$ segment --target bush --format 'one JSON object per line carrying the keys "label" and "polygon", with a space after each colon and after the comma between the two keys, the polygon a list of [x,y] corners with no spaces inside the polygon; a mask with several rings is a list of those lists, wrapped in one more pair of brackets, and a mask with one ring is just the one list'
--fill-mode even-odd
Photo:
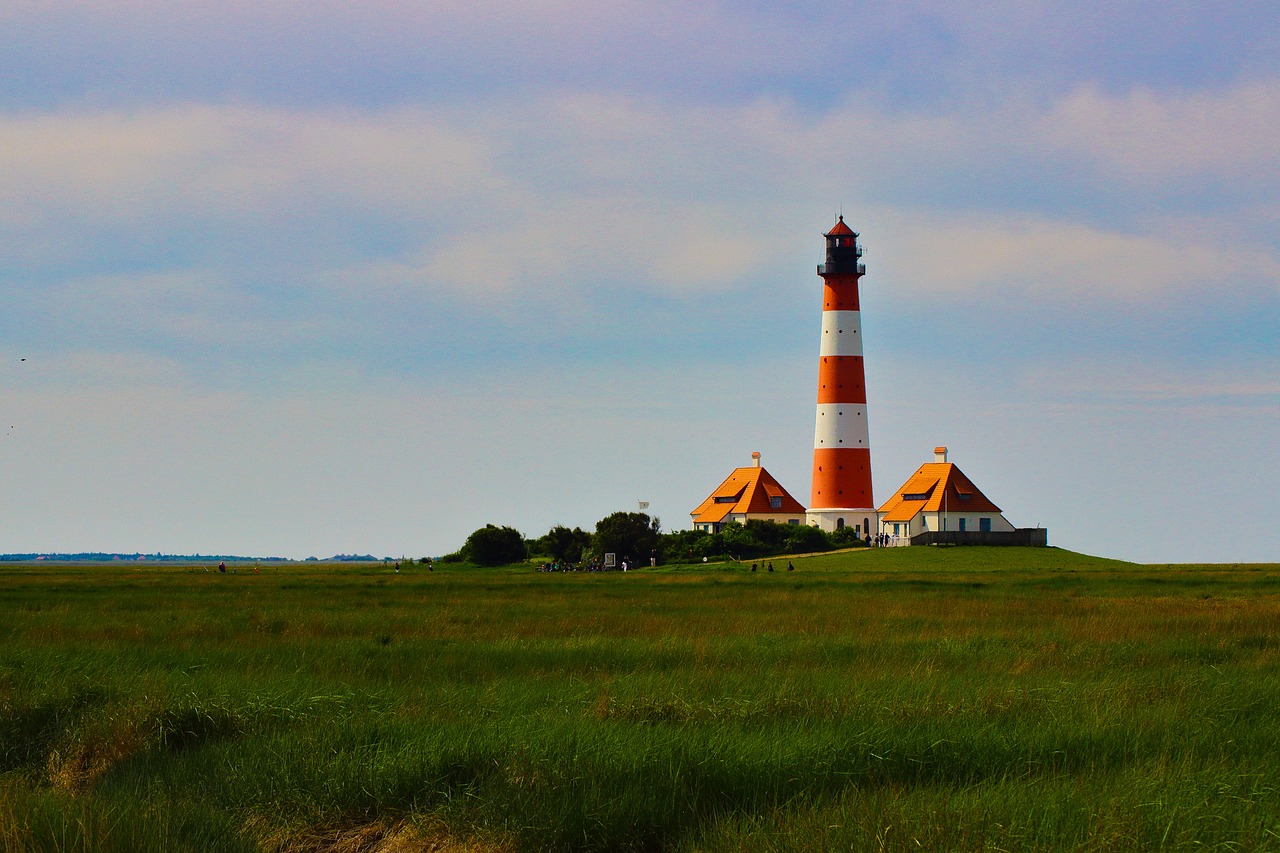
{"label": "bush", "polygon": [[863,540],[861,536],[854,527],[848,526],[837,529],[827,536],[833,544],[839,547],[848,547],[863,544]]}
{"label": "bush", "polygon": [[520,532],[508,526],[498,527],[491,523],[471,533],[459,554],[465,559],[477,565],[486,566],[506,565],[523,561],[526,557],[527,551],[524,539]]}
{"label": "bush", "polygon": [[723,525],[719,534],[723,540],[725,551],[729,554],[740,559],[746,559],[764,555],[769,549],[754,536],[754,531],[737,522],[731,522]]}
{"label": "bush", "polygon": [[686,563],[699,561],[704,554],[702,543],[712,535],[702,530],[688,530],[686,531],[676,531],[660,535],[659,549],[661,560],[665,563]]}
{"label": "bush", "polygon": [[658,549],[660,526],[659,519],[643,513],[616,512],[599,521],[592,542],[593,549],[599,554],[615,553],[620,561],[627,558],[646,563],[652,552]]}
{"label": "bush", "polygon": [[584,552],[589,549],[591,542],[591,535],[580,528],[569,529],[561,524],[551,528],[544,536],[529,542],[530,554],[552,557],[555,561],[576,563],[582,561]]}
{"label": "bush", "polygon": [[788,528],[786,551],[790,553],[805,553],[830,550],[832,546],[827,534],[817,527],[809,525],[796,525]]}
{"label": "bush", "polygon": [[755,520],[748,520],[745,524],[745,530],[749,537],[770,553],[780,553],[786,546],[789,536],[789,528],[797,526],[781,524],[773,521]]}
{"label": "bush", "polygon": [[834,546],[832,538],[817,527],[802,524],[796,525],[750,519],[745,525],[734,522],[724,524],[720,532],[712,534],[701,531],[679,531],[663,535],[661,545],[663,557],[667,562],[701,562],[702,558],[715,559],[728,557],[749,560],[791,553],[805,553],[831,550]]}

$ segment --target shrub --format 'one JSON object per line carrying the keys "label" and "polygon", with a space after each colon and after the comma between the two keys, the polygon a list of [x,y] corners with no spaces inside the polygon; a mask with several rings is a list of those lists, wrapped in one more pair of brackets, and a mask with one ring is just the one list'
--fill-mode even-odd
{"label": "shrub", "polygon": [[595,534],[592,539],[592,548],[600,554],[613,553],[620,559],[630,558],[646,562],[652,552],[657,550],[660,530],[660,520],[643,513],[616,512],[597,522]]}
{"label": "shrub", "polygon": [[529,543],[529,549],[532,554],[550,556],[556,561],[576,563],[582,561],[584,552],[591,546],[591,535],[580,528],[569,529],[561,524],[553,527],[543,536]]}
{"label": "shrub", "polygon": [[745,530],[749,537],[770,553],[779,553],[785,548],[788,541],[789,528],[795,525],[784,525],[773,521],[755,520],[748,520],[745,524]]}
{"label": "shrub", "polygon": [[686,563],[701,559],[704,555],[701,549],[701,543],[712,535],[702,530],[685,530],[672,532],[660,535],[659,549],[661,558],[664,563]]}
{"label": "shrub", "polygon": [[854,527],[848,526],[839,528],[827,535],[833,545],[840,547],[846,547],[863,544],[864,540]]}
{"label": "shrub", "polygon": [[803,553],[830,550],[832,546],[827,535],[819,527],[808,525],[795,525],[788,528],[788,533],[786,550],[790,553]]}
{"label": "shrub", "polygon": [[472,532],[459,554],[464,558],[477,565],[486,566],[506,565],[522,561],[526,558],[527,551],[524,539],[520,532],[508,526],[499,527],[491,524]]}

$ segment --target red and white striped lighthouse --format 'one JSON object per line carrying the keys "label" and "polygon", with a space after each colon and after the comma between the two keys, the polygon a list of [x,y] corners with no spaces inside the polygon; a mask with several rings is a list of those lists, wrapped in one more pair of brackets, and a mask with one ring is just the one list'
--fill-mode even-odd
{"label": "red and white striped lighthouse", "polygon": [[816,269],[824,281],[824,288],[811,497],[807,521],[828,531],[852,525],[862,535],[876,530],[877,518],[873,496],[866,395],[859,307],[859,279],[865,272],[857,234],[844,223],[842,215],[834,227],[825,234],[827,261]]}

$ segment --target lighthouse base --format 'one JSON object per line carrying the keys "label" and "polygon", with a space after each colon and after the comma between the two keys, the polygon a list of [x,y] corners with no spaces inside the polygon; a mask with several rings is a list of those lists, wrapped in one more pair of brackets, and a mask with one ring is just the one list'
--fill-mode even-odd
{"label": "lighthouse base", "polygon": [[816,526],[825,531],[830,532],[847,527],[853,527],[860,536],[875,535],[878,531],[878,514],[874,508],[823,508],[806,510],[806,521],[811,526]]}

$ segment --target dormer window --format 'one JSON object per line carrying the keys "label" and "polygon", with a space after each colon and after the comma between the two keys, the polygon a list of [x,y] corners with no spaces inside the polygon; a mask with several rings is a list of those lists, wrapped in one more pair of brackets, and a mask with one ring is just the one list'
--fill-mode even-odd
{"label": "dormer window", "polygon": [[770,498],[770,507],[773,509],[780,509],[782,506],[782,498],[779,496],[775,496]]}

